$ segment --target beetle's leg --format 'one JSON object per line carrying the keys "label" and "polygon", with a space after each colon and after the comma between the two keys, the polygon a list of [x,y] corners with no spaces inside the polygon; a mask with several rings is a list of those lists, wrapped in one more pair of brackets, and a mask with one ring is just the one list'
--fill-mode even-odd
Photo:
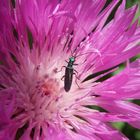
{"label": "beetle's leg", "polygon": [[75,82],[79,89],[80,88],[81,88],[78,83],[76,78],[75,81]]}
{"label": "beetle's leg", "polygon": [[66,68],[66,66],[62,66],[60,70],[56,72],[61,72],[63,68]]}
{"label": "beetle's leg", "polygon": [[[80,80],[76,73],[73,73],[75,76],[76,77],[75,82],[78,87],[81,88],[78,83],[77,80],[77,79]],[[77,71],[76,70],[76,72],[77,72]]]}
{"label": "beetle's leg", "polygon": [[[73,74],[77,75],[75,76],[77,77],[78,71],[77,71],[74,69],[73,68],[74,72],[77,72]],[[78,79],[79,78],[77,78],[77,79]]]}
{"label": "beetle's leg", "polygon": [[66,59],[65,62],[69,63]]}
{"label": "beetle's leg", "polygon": [[80,65],[78,64],[72,64],[75,65]]}
{"label": "beetle's leg", "polygon": [[64,75],[61,79],[63,82],[63,80],[65,77]]}

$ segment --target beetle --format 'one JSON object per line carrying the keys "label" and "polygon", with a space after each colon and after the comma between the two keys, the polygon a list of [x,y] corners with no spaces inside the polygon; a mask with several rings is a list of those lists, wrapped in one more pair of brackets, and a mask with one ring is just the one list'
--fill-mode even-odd
{"label": "beetle", "polygon": [[[62,66],[65,67],[65,75],[61,78],[64,78],[64,88],[67,93],[71,88],[72,83],[73,79],[73,75],[77,76],[76,77],[76,79],[80,80],[77,75],[79,73],[72,67],[75,65],[79,65],[74,63],[76,60],[76,58],[82,55],[84,55],[92,52],[87,52],[89,53],[84,53],[77,56],[73,56],[73,55],[69,58],[69,62],[67,61],[65,61],[69,64],[66,66]],[[75,81],[78,87],[80,88],[80,87],[77,82],[78,81]]]}
{"label": "beetle", "polygon": [[77,72],[73,67],[73,65],[77,65],[79,64],[74,64],[75,60],[76,57],[73,56],[69,58],[69,62],[65,61],[69,64],[68,65],[63,67],[67,68],[65,70],[65,75],[63,76],[64,78],[64,88],[67,93],[70,89],[72,84],[72,82],[74,73],[75,75],[74,71]]}

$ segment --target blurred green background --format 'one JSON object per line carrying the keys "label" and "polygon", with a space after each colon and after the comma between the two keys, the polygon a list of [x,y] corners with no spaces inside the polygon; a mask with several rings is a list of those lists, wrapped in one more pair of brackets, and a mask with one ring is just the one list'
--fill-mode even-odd
{"label": "blurred green background", "polygon": [[132,6],[137,3],[140,3],[140,0],[125,0],[127,1],[126,6],[127,8]]}
{"label": "blurred green background", "polygon": [[[134,128],[128,124],[126,123],[119,122],[117,123],[112,123],[113,127],[117,128],[118,129],[126,136],[131,140],[140,140],[140,130],[135,128]],[[139,4],[140,7],[140,0],[125,0],[127,1],[126,6],[126,8],[128,8],[136,4]],[[139,8],[137,15],[136,13],[136,18],[140,17],[140,10]],[[134,100],[136,101],[132,101],[135,103],[139,105],[140,105],[140,100]],[[140,19],[139,22],[140,24]]]}

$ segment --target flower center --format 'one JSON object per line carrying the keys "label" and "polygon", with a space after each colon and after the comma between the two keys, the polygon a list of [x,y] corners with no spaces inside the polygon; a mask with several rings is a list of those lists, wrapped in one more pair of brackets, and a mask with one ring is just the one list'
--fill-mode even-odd
{"label": "flower center", "polygon": [[37,87],[37,90],[34,96],[35,96],[34,100],[32,100],[35,106],[34,109],[35,117],[37,121],[41,121],[45,120],[50,121],[54,121],[57,113],[56,113],[58,109],[58,105],[57,103],[59,99],[59,84],[56,79],[46,78],[46,79],[39,83],[38,84],[36,87]]}
{"label": "flower center", "polygon": [[[58,103],[60,92],[59,84],[57,80],[47,77],[44,78],[44,79],[37,82],[25,91],[21,91],[24,92],[19,98],[19,94],[17,100],[16,109],[12,118],[16,120],[24,116],[24,120],[27,121],[35,122],[40,124],[44,122],[45,120],[48,123],[56,120],[58,108]],[[20,104],[17,103],[19,102]],[[22,105],[21,103],[22,101]]]}
{"label": "flower center", "polygon": [[44,82],[40,85],[39,85],[41,90],[40,93],[41,94],[48,96],[51,95],[49,96],[53,95],[57,95],[55,94],[59,92],[59,84],[56,80],[48,78],[46,81],[42,81]]}

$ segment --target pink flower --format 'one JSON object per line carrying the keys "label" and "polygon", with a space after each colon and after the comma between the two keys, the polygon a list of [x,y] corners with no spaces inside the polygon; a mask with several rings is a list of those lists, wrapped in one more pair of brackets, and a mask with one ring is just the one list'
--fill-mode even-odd
{"label": "pink flower", "polygon": [[[128,140],[125,136],[109,125],[109,122],[117,122],[119,121],[126,122],[137,128],[140,128],[140,107],[130,102],[131,99],[140,99],[140,71],[139,62],[129,65],[120,73],[103,81],[104,76],[115,70],[119,64],[124,62],[139,53],[140,49],[139,40],[140,42],[140,27],[137,25],[138,21],[132,22],[138,6],[125,10],[125,0],[119,6],[119,0],[114,0],[105,8],[106,0],[96,0],[98,1],[89,0],[16,0],[16,2],[8,0],[0,0],[0,65],[0,140],[113,140]],[[77,78],[73,73],[73,80],[70,88],[67,93],[64,85],[63,76],[67,76],[63,67],[68,65],[67,62],[72,55],[76,56],[75,61],[78,65],[73,67],[76,71]],[[118,6],[114,18],[109,21],[108,18],[117,4]],[[101,112],[95,108],[97,105],[106,111]],[[93,79],[85,80],[91,73]],[[68,87],[71,81],[64,81]]]}

